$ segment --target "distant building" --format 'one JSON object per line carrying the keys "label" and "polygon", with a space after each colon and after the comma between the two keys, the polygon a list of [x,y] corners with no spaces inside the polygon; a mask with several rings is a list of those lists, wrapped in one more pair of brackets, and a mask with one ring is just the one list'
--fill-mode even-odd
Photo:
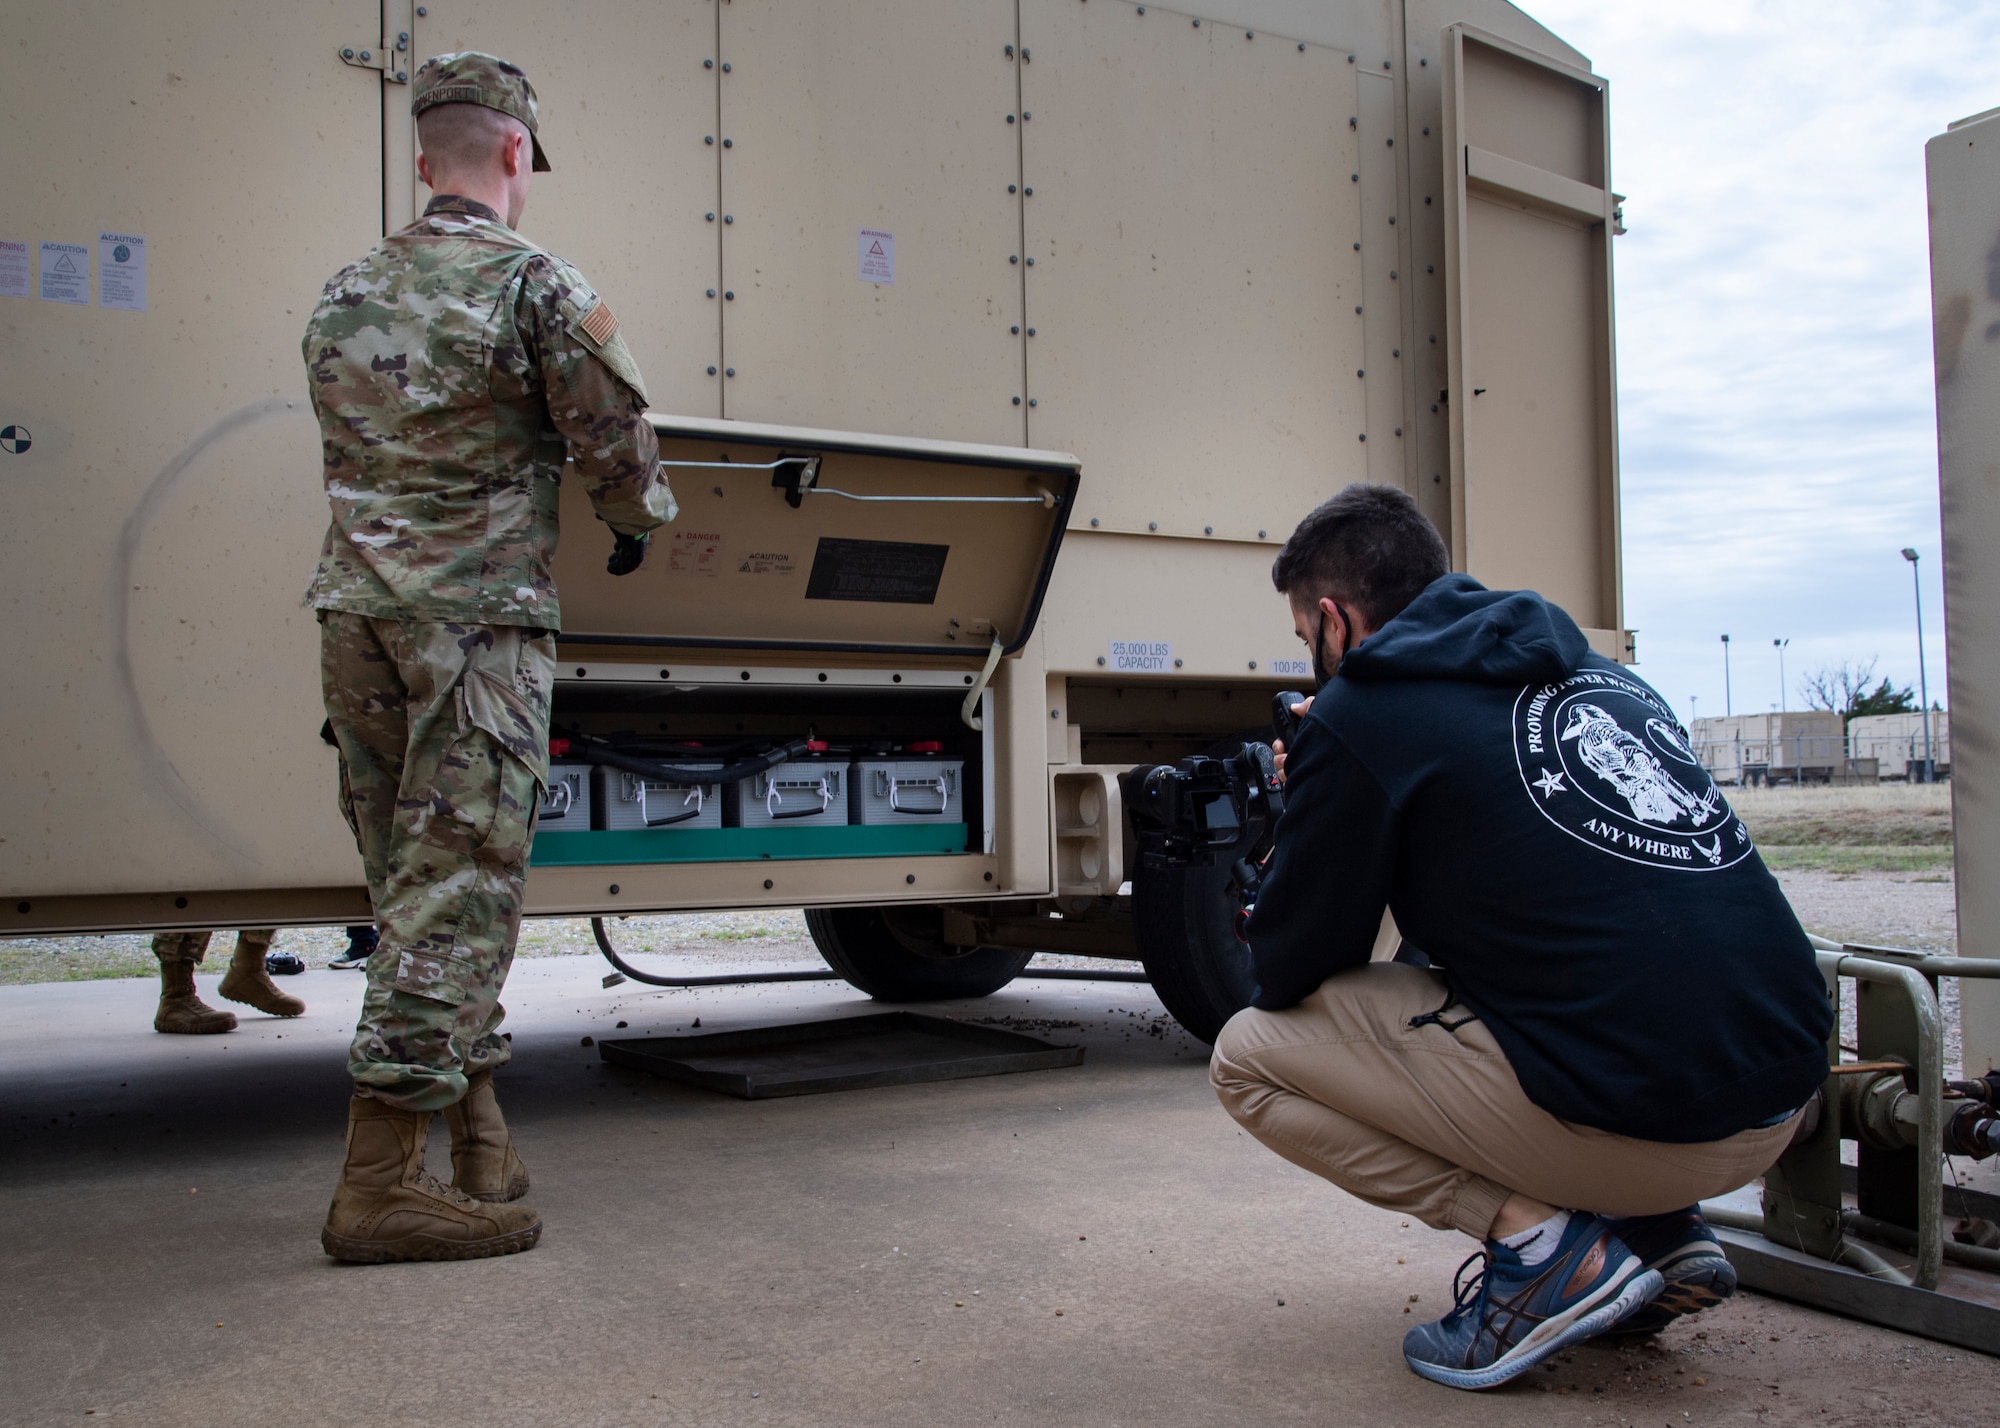
{"label": "distant building", "polygon": [[[1850,755],[1876,758],[1883,777],[1918,780],[1924,755],[1924,715],[1921,711],[1856,717],[1849,721],[1847,730]],[[1934,711],[1930,714],[1932,753],[1938,778],[1948,776],[1951,765],[1949,711]]]}
{"label": "distant building", "polygon": [[1875,768],[1851,767],[1839,713],[1811,710],[1703,718],[1694,720],[1691,743],[1697,759],[1717,783],[1740,785],[1791,784],[1874,781]]}

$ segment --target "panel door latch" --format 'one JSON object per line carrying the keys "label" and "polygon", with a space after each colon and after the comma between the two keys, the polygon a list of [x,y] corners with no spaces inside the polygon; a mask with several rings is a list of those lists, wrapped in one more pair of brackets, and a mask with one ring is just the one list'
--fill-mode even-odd
{"label": "panel door latch", "polygon": [[408,61],[410,34],[406,31],[400,31],[392,36],[386,34],[379,43],[360,45],[342,45],[337,52],[340,61],[353,67],[373,69],[381,73],[385,83],[408,84]]}

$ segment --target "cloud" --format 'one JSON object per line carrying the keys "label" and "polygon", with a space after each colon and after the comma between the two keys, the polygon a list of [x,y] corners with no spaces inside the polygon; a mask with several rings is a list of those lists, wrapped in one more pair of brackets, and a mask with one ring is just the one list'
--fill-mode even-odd
{"label": "cloud", "polygon": [[1792,638],[1785,665],[1796,703],[1799,674],[1816,664],[1875,653],[1898,684],[1918,682],[1907,544],[1922,552],[1927,654],[1934,698],[1943,696],[1944,677],[1923,143],[1953,119],[2000,104],[2000,4],[1734,3],[1604,4],[1602,0],[1529,0],[1533,16],[1589,56],[1611,85],[1613,175],[1631,231],[1615,245],[1627,622],[1639,630],[1640,671],[1685,713],[1693,693],[1703,713],[1722,712],[1724,683],[1719,634],[1732,633],[1736,709],[1764,709],[1779,697],[1773,637]]}

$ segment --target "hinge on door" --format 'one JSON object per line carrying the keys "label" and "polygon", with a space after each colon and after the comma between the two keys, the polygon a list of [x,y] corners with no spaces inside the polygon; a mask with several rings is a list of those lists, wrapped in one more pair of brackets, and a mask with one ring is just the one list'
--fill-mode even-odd
{"label": "hinge on door", "polygon": [[380,44],[364,46],[343,45],[337,52],[342,62],[354,67],[373,69],[381,73],[386,83],[408,84],[408,55],[411,35],[406,31],[399,31],[393,37],[385,34]]}

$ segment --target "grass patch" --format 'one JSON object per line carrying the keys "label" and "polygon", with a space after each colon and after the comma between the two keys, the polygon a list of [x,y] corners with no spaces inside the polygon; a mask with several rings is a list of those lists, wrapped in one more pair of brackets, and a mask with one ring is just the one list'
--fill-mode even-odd
{"label": "grass patch", "polygon": [[55,939],[0,939],[0,985],[98,980],[157,976],[158,964],[150,950],[150,939],[125,935]]}
{"label": "grass patch", "polygon": [[[1950,874],[1954,854],[1950,846],[1823,844],[1818,845],[1768,844],[1759,839],[1759,851],[1766,865],[1774,871],[1806,871],[1845,874],[1872,872]],[[1942,876],[1925,880],[1945,881]]]}

